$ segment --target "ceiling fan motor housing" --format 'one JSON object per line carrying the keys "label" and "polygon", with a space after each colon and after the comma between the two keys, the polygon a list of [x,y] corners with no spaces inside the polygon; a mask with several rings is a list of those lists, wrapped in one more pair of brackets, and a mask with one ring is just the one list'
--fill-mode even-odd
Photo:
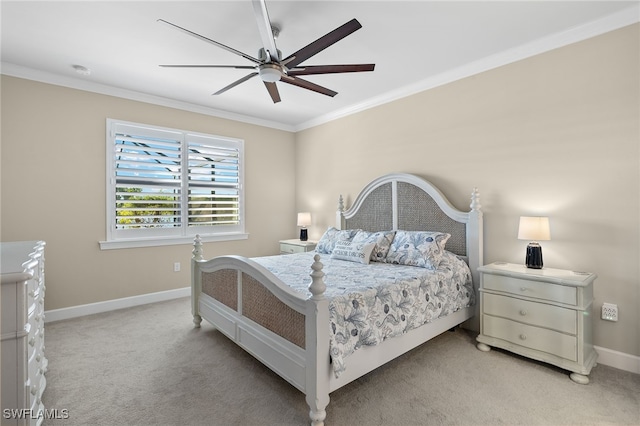
{"label": "ceiling fan motor housing", "polygon": [[[258,55],[258,59],[263,62],[269,62],[270,60],[264,48],[260,48],[259,51]],[[281,61],[282,57],[282,53],[278,48],[277,51],[277,55],[278,61]]]}

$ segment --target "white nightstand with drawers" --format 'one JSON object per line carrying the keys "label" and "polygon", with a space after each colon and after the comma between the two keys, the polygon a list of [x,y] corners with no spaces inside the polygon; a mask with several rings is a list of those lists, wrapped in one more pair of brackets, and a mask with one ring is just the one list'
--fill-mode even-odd
{"label": "white nightstand with drawers", "polygon": [[491,346],[502,348],[526,357],[552,364],[572,372],[569,378],[578,383],[586,385],[589,381],[588,375],[598,359],[593,346],[591,313],[593,301],[593,284],[597,276],[592,273],[547,268],[539,269],[530,269],[523,265],[496,262],[478,268],[480,275],[480,333],[477,337],[477,349],[488,352]]}
{"label": "white nightstand with drawers", "polygon": [[298,239],[292,239],[288,240],[283,240],[279,241],[280,245],[280,254],[286,254],[309,252],[315,250],[317,243],[316,241],[302,241]]}

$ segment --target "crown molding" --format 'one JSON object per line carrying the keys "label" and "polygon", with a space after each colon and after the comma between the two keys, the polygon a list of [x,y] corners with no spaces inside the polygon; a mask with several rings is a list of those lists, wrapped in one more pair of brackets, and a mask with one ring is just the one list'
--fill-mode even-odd
{"label": "crown molding", "polygon": [[0,73],[6,75],[74,89],[86,91],[136,101],[182,110],[255,125],[293,132],[295,131],[294,127],[280,123],[225,111],[167,98],[130,90],[65,76],[3,62],[0,65]]}
{"label": "crown molding", "polygon": [[295,126],[295,132],[310,128],[406,97],[474,75],[584,40],[640,22],[640,2],[628,8],[595,21],[566,30],[501,52],[467,64],[421,81],[372,98],[366,101],[313,119]]}

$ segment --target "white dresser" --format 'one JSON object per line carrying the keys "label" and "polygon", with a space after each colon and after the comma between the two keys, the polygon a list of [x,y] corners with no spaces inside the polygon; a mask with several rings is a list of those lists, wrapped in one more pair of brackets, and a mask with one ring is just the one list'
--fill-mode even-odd
{"label": "white dresser", "polygon": [[588,375],[598,359],[593,347],[591,310],[593,302],[593,285],[596,274],[548,268],[530,269],[523,265],[496,262],[478,268],[480,275],[480,333],[477,337],[478,349],[486,352],[493,346],[508,350],[517,354],[548,363],[573,372],[570,376],[573,381],[583,384],[589,383]]}
{"label": "white dresser", "polygon": [[1,342],[1,385],[2,425],[40,425],[44,417],[44,406],[42,402],[42,395],[46,385],[45,373],[47,369],[47,360],[44,354],[44,300],[45,290],[44,251],[45,243],[41,241],[0,243],[1,301],[2,305]]}

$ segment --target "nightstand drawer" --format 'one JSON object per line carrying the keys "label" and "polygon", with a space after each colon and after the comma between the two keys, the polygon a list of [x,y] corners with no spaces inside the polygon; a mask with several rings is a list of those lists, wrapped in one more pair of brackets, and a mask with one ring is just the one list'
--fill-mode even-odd
{"label": "nightstand drawer", "polygon": [[546,300],[572,305],[577,305],[577,291],[575,287],[566,286],[505,276],[497,275],[483,274],[483,288],[485,289],[506,292],[511,294]]}
{"label": "nightstand drawer", "polygon": [[316,249],[317,242],[313,241],[303,241],[296,239],[292,239],[288,240],[280,240],[280,254],[288,254],[310,252]]}
{"label": "nightstand drawer", "polygon": [[507,341],[517,345],[544,352],[555,355],[568,360],[577,361],[577,337],[569,335],[508,320],[487,315],[483,315],[483,333],[484,335]]}
{"label": "nightstand drawer", "polygon": [[483,313],[491,315],[505,318],[524,323],[556,330],[562,332],[575,335],[577,332],[577,314],[575,310],[562,308],[555,306],[487,293],[485,293],[482,300],[483,306]]}
{"label": "nightstand drawer", "polygon": [[307,251],[305,247],[304,246],[287,244],[285,243],[281,243],[280,245],[280,249],[281,253],[286,254],[298,253],[302,253]]}

